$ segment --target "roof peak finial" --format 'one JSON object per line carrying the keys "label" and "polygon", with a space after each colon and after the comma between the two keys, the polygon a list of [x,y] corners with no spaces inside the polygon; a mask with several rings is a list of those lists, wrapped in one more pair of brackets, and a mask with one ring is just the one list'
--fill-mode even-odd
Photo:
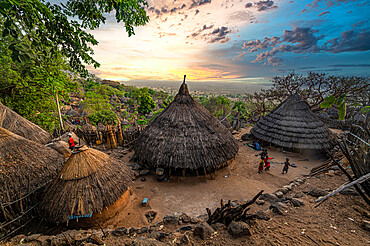
{"label": "roof peak finial", "polygon": [[186,75],[184,75],[183,84],[185,84]]}

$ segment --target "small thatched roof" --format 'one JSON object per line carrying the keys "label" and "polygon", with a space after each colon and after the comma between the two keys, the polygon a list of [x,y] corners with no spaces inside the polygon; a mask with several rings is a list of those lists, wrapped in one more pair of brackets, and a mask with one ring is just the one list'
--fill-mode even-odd
{"label": "small thatched roof", "polygon": [[0,203],[12,201],[17,199],[25,195],[54,178],[55,178],[65,159],[57,151],[35,142],[29,140],[15,134],[1,127],[0,128]]}
{"label": "small thatched roof", "polygon": [[63,141],[57,141],[47,144],[46,146],[51,148],[55,150],[60,154],[64,156],[65,158],[69,158],[71,154],[71,150],[69,148],[69,144],[67,142]]}
{"label": "small thatched roof", "polygon": [[140,163],[153,167],[192,169],[204,168],[209,169],[216,168],[220,165],[233,158],[238,153],[238,144],[228,129],[223,125],[202,106],[190,96],[187,85],[184,82],[181,86],[178,93],[175,98],[144,130],[140,135],[134,147],[135,153]]}
{"label": "small thatched roof", "polygon": [[302,149],[322,149],[330,147],[331,135],[330,131],[314,114],[310,109],[308,104],[297,94],[293,94],[264,117],[256,123],[256,125],[251,129],[251,133],[253,136],[266,142],[272,143],[282,147]]}
{"label": "small thatched roof", "polygon": [[50,134],[35,124],[29,121],[4,105],[0,101],[0,126],[16,134],[25,138],[39,143],[44,144],[48,143],[52,138]]}
{"label": "small thatched roof", "polygon": [[58,176],[47,188],[40,206],[44,217],[51,222],[67,222],[71,216],[76,215],[90,215],[88,214],[99,212],[106,207],[113,204],[127,191],[129,184],[132,179],[132,171],[123,162],[111,157],[108,155],[95,149],[92,148],[73,154],[67,161]]}

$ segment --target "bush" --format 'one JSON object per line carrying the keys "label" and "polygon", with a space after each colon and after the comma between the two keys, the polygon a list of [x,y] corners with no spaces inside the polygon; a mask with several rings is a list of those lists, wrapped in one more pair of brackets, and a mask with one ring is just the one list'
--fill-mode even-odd
{"label": "bush", "polygon": [[107,124],[112,125],[117,125],[118,121],[118,117],[117,116],[113,111],[105,109],[101,109],[103,110],[97,111],[89,115],[88,117],[90,121],[93,125],[97,126],[99,122],[105,125]]}

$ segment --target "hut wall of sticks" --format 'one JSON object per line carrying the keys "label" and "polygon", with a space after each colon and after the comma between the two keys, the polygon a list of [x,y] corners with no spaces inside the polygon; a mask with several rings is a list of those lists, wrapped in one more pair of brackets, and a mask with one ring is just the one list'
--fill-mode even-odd
{"label": "hut wall of sticks", "polygon": [[60,170],[65,159],[57,151],[17,135],[1,127],[0,128],[0,223],[0,233],[8,235],[16,230],[18,226],[24,225],[34,218],[35,210],[40,200],[40,195],[45,187],[51,180],[55,178]]}
{"label": "hut wall of sticks", "polygon": [[142,132],[134,145],[135,155],[139,163],[154,169],[160,167],[168,170],[170,176],[174,170],[181,170],[184,176],[186,171],[193,170],[197,175],[199,170],[204,173],[210,173],[231,161],[236,155],[238,151],[238,144],[228,129],[223,125],[202,106],[190,96],[184,77],[184,81],[181,86],[178,93],[175,98]]}
{"label": "hut wall of sticks", "polygon": [[291,149],[304,149],[323,150],[332,146],[333,140],[334,140],[331,132],[314,114],[310,109],[308,104],[297,94],[293,94],[264,117],[256,123],[254,127],[251,129],[251,133],[254,137],[263,142]]}
{"label": "hut wall of sticks", "polygon": [[133,176],[131,169],[127,167],[124,163],[104,153],[94,149],[85,147],[87,148],[82,148],[71,156],[67,161],[56,179],[47,186],[40,207],[41,213],[46,220],[56,223],[65,223],[74,218],[84,217],[88,217],[115,203],[128,189]]}

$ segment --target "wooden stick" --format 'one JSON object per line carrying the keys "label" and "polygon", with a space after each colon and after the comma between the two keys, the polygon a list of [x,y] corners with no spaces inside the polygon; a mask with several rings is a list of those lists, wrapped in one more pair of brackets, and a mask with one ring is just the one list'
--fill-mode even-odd
{"label": "wooden stick", "polygon": [[[370,173],[369,173],[365,175],[356,180],[349,183],[347,183],[343,185],[334,191],[325,196],[320,198],[314,201],[316,202],[314,203],[324,201],[346,188],[354,186],[354,185],[362,182],[368,179],[370,179]],[[316,205],[315,207],[317,207]]]}

